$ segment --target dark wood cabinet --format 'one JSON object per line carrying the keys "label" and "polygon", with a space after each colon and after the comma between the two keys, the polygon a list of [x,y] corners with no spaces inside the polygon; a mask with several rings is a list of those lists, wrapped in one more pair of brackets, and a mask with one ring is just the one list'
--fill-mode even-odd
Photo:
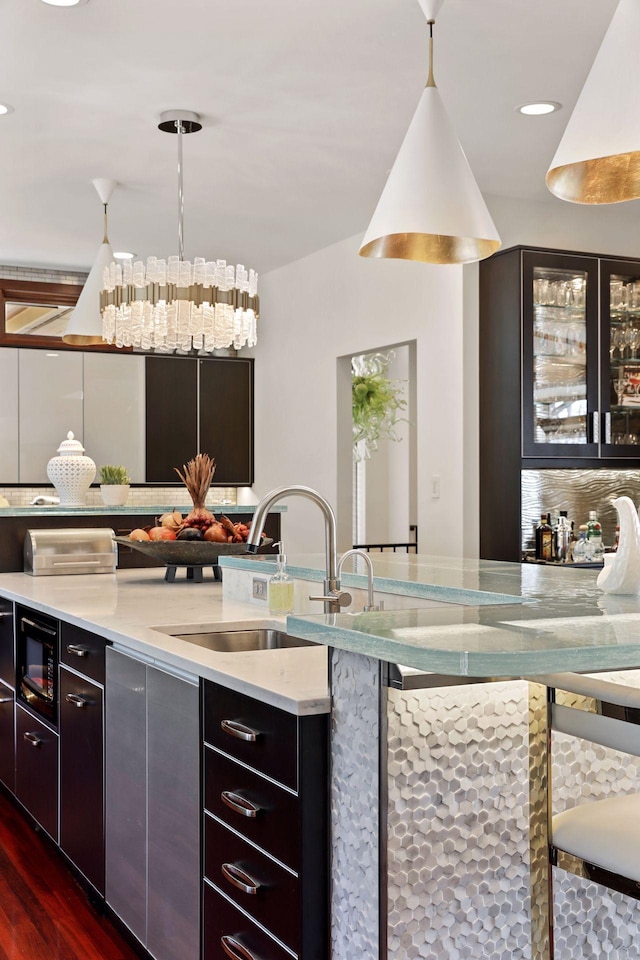
{"label": "dark wood cabinet", "polygon": [[104,894],[104,828],[103,709],[103,688],[61,665],[59,692],[60,781],[59,788],[60,822],[60,848],[100,894]]}
{"label": "dark wood cabinet", "polygon": [[15,694],[12,688],[0,682],[0,781],[9,789],[11,793],[15,793],[15,746],[14,723],[14,712]]}
{"label": "dark wood cabinet", "polygon": [[31,713],[20,705],[16,703],[16,795],[19,801],[37,822],[51,837],[54,841],[58,842],[58,735],[51,728],[35,718]]}
{"label": "dark wood cabinet", "polygon": [[171,483],[178,480],[173,467],[180,467],[200,451],[216,458],[215,486],[250,485],[253,481],[253,363],[252,359],[146,357],[146,482]]}
{"label": "dark wood cabinet", "polygon": [[204,876],[204,960],[233,956],[254,956],[260,960],[281,960],[288,955],[283,945],[300,960],[328,960],[328,841],[327,816],[328,777],[327,756],[328,717],[324,715],[299,717],[209,681],[202,681],[203,724]]}
{"label": "dark wood cabinet", "polygon": [[13,688],[15,681],[13,607],[12,602],[0,596],[0,679]]}
{"label": "dark wood cabinet", "polygon": [[480,264],[479,391],[480,506],[480,556],[484,559],[519,561],[522,556],[522,499],[523,471],[562,468],[640,468],[640,260],[614,260],[594,254],[516,247],[498,253]]}

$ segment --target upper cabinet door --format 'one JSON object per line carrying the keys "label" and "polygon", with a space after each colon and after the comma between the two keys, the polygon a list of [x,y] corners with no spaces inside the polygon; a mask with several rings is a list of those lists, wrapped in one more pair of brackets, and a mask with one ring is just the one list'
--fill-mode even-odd
{"label": "upper cabinet door", "polygon": [[602,456],[610,458],[640,458],[640,263],[606,260],[601,262],[601,407],[603,415],[603,435]]}
{"label": "upper cabinet door", "polygon": [[145,362],[146,426],[146,482],[167,483],[180,482],[173,467],[181,467],[198,453],[197,409],[198,403],[197,378],[197,359],[147,356]]}
{"label": "upper cabinet door", "polygon": [[78,352],[65,351],[27,350],[19,349],[19,417],[20,439],[20,482],[38,484],[49,483],[46,468],[50,458],[54,457],[61,441],[72,431],[78,440],[83,441],[83,355]]}
{"label": "upper cabinet door", "polygon": [[541,458],[596,458],[599,453],[599,409],[598,262],[595,258],[524,252],[522,265],[523,331],[522,342],[523,368],[522,372],[523,456]]}
{"label": "upper cabinet door", "polygon": [[145,479],[145,360],[144,356],[128,355],[119,356],[103,353],[84,353],[84,442],[87,454],[93,458],[98,468],[107,464],[125,466],[132,483],[143,483]]}
{"label": "upper cabinet door", "polygon": [[251,485],[254,477],[253,444],[253,359],[240,359],[213,358],[199,361],[200,450],[216,458],[215,485]]}
{"label": "upper cabinet door", "polygon": [[19,483],[19,434],[18,411],[18,349],[2,348],[0,352],[0,438],[0,483]]}

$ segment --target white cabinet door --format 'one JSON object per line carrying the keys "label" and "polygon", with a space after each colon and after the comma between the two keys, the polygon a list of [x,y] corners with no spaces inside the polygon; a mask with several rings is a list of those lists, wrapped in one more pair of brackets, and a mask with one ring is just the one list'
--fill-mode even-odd
{"label": "white cabinet door", "polygon": [[19,439],[18,416],[18,350],[13,348],[1,348],[0,354],[0,483],[19,483]]}
{"label": "white cabinet door", "polygon": [[83,440],[83,356],[80,352],[64,351],[57,352],[42,350],[19,348],[19,380],[20,482],[37,484],[48,483],[46,468],[49,459],[54,456],[61,441],[65,439],[68,432],[72,431],[79,440]]}
{"label": "white cabinet door", "polygon": [[87,455],[91,456],[99,467],[103,465],[122,465],[126,467],[132,481],[143,483],[145,479],[145,399],[144,394],[145,372],[143,356],[85,353],[84,358],[84,443]]}

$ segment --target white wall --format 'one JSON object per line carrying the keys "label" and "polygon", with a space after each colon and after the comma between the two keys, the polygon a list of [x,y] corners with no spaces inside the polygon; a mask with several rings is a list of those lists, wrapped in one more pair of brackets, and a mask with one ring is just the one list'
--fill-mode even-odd
{"label": "white wall", "polygon": [[[351,477],[338,489],[338,437],[350,434],[351,416],[345,385],[338,382],[337,358],[416,340],[416,387],[418,518],[422,552],[456,555],[463,552],[463,414],[462,269],[399,261],[367,260],[357,256],[360,234],[261,277],[261,315],[259,341],[256,351],[256,491],[259,496],[282,484],[301,483],[314,487],[338,507],[341,549],[350,544],[351,528],[345,505],[351,502]],[[302,500],[290,498],[283,533],[288,553],[323,550],[323,525],[318,509]],[[434,473],[441,477],[441,499],[432,501],[430,478]],[[339,387],[342,395],[340,412],[337,400]]]}
{"label": "white wall", "polygon": [[[535,202],[497,197],[485,197],[500,236],[503,248],[519,245],[525,245],[609,255],[616,257],[640,257],[640,202],[600,206],[571,204],[550,196],[547,202]],[[464,513],[466,517],[464,551],[466,556],[478,556],[479,532],[477,519],[479,511],[478,436],[478,389],[479,385],[478,322],[478,263],[464,267],[464,359],[465,381],[464,462]]]}

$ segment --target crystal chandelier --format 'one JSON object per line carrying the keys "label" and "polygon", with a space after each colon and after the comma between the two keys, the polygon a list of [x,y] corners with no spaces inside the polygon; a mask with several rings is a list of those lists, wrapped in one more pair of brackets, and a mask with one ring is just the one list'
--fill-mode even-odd
{"label": "crystal chandelier", "polygon": [[105,270],[100,300],[104,340],[119,347],[129,347],[161,353],[200,351],[211,352],[216,349],[250,347],[257,343],[257,320],[259,316],[259,299],[257,293],[257,273],[239,264],[235,267],[224,260],[208,261],[196,257],[192,263],[183,259],[184,243],[183,215],[184,211],[182,139],[184,134],[198,132],[202,127],[197,114],[186,111],[169,111],[162,114],[159,130],[177,135],[178,151],[178,255],[165,260],[149,257],[146,264],[141,261],[112,262]]}

